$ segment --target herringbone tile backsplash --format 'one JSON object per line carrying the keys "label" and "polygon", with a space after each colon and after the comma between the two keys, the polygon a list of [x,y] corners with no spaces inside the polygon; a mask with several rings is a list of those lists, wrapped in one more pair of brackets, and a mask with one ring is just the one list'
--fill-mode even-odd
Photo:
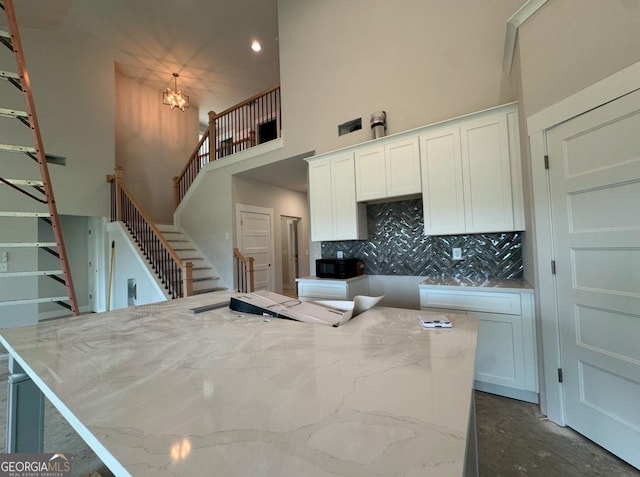
{"label": "herringbone tile backsplash", "polygon": [[[516,232],[450,236],[425,236],[424,231],[422,199],[415,199],[371,205],[367,205],[368,232],[369,241],[322,242],[322,258],[335,258],[338,251],[343,251],[345,257],[361,258],[365,263],[365,273],[372,275],[400,275],[454,277],[464,279],[501,278],[521,278],[523,269],[521,247],[521,234]],[[452,260],[452,247],[461,247],[464,260],[458,261]]]}

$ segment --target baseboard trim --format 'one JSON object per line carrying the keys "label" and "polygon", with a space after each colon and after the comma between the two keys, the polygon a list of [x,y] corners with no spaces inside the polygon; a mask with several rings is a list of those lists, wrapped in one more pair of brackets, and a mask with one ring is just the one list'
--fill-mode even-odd
{"label": "baseboard trim", "polygon": [[532,403],[539,404],[539,394],[535,392],[511,388],[510,387],[482,382],[474,380],[474,390],[485,392]]}

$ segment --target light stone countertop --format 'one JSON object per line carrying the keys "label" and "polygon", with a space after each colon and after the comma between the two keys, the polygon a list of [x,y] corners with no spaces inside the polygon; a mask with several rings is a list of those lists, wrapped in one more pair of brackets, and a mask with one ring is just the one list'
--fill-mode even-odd
{"label": "light stone countertop", "polygon": [[486,288],[486,291],[498,292],[502,291],[507,292],[534,292],[534,288],[529,283],[523,279],[499,279],[491,278],[475,279],[448,277],[426,277],[424,281],[420,284],[421,287],[434,286],[441,287],[445,287],[453,289],[467,288]]}
{"label": "light stone countertop", "polygon": [[225,301],[232,294],[224,292],[99,314],[45,322],[35,326],[0,331],[0,340],[56,407],[116,475],[151,476],[396,476],[461,476],[463,472],[472,394],[477,331],[477,320],[451,314],[454,327],[449,330],[423,330],[418,323],[419,311],[389,308],[373,308],[339,328],[237,314],[226,307],[194,315],[187,308]]}

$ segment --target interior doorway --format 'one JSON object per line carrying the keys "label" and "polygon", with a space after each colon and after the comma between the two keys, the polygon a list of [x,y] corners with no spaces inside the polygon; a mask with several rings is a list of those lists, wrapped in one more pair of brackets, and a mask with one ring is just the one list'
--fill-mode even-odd
{"label": "interior doorway", "polygon": [[640,276],[637,271],[640,267],[640,214],[637,207],[637,199],[640,194],[640,139],[637,132],[640,128],[640,89],[561,124],[547,132],[550,193],[556,274],[557,300],[566,424],[588,437],[636,467],[640,468],[640,417],[638,402],[640,391],[640,353],[636,342],[640,333]]}
{"label": "interior doorway", "polygon": [[299,276],[299,266],[298,262],[299,258],[298,234],[298,229],[300,218],[288,216],[281,216],[281,246],[282,252],[281,256],[282,264],[282,284],[283,294],[290,296],[296,296],[296,280]]}
{"label": "interior doorway", "polygon": [[272,267],[274,252],[273,234],[274,218],[274,209],[240,204],[236,204],[237,238],[237,245],[243,255],[254,258],[254,290],[266,290],[275,291],[275,267]]}

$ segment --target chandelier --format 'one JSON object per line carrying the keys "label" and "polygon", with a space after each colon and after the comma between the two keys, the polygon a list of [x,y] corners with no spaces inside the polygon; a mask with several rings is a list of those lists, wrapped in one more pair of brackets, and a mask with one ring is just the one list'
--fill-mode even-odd
{"label": "chandelier", "polygon": [[185,95],[181,91],[177,89],[177,79],[179,75],[178,73],[173,73],[174,81],[174,90],[167,88],[163,93],[163,105],[169,105],[172,109],[177,108],[184,112],[185,108],[189,108],[189,96]]}

